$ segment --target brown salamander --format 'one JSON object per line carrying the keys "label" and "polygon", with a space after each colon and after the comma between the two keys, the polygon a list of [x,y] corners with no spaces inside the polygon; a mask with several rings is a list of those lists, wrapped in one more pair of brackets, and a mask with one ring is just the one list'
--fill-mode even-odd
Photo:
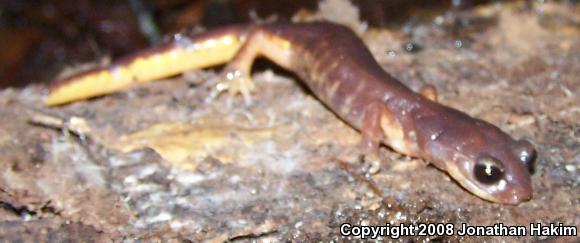
{"label": "brown salamander", "polygon": [[339,116],[362,133],[362,142],[368,158],[376,159],[381,142],[406,155],[423,158],[447,173],[465,188],[481,198],[500,203],[515,204],[531,199],[532,191],[529,171],[536,153],[531,143],[523,140],[515,140],[495,126],[454,109],[440,104],[429,98],[413,92],[383,70],[361,40],[349,28],[329,23],[274,23],[276,24],[232,26],[192,36],[176,35],[174,41],[115,62],[111,66],[89,71],[58,81],[51,88],[45,104],[56,105],[118,91],[134,83],[149,81],[177,74],[189,69],[202,68],[230,62],[223,71],[223,81],[216,86],[218,91],[229,90],[232,94],[240,93],[247,99],[254,87],[249,75],[253,61],[258,56],[263,56],[284,68],[293,71],[303,80],[316,96]]}

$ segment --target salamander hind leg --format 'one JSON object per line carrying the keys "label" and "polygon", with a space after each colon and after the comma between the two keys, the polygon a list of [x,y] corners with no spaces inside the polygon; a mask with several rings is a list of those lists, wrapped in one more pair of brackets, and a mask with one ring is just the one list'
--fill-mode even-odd
{"label": "salamander hind leg", "polygon": [[244,45],[240,49],[234,57],[221,72],[218,77],[218,81],[215,87],[216,95],[227,90],[231,96],[241,94],[247,104],[251,102],[251,92],[255,90],[255,85],[250,76],[251,72],[251,68],[254,61],[258,56],[263,56],[277,64],[285,68],[290,68],[290,58],[291,52],[289,42],[261,28],[256,28],[248,34],[247,38]]}
{"label": "salamander hind leg", "polygon": [[242,95],[246,103],[251,103],[250,93],[254,91],[255,86],[250,76],[251,66],[255,58],[256,54],[247,50],[251,48],[246,45],[238,53],[230,63],[225,66],[218,76],[215,90],[218,94],[227,90],[232,97],[238,94],[238,93]]}

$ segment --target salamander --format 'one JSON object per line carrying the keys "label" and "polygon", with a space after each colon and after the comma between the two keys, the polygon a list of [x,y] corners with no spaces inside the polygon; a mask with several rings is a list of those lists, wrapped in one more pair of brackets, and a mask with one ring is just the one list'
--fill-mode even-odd
{"label": "salamander", "polygon": [[55,82],[50,88],[45,105],[53,106],[117,91],[136,83],[146,82],[177,74],[190,69],[204,68],[226,63],[216,87],[217,92],[227,91],[248,98],[255,87],[249,75],[254,59],[259,56],[265,57],[277,65],[295,73],[319,99],[336,114],[362,134],[361,144],[367,159],[378,159],[378,149],[382,143],[403,154],[424,159],[448,174],[463,187],[479,197],[492,202],[515,205],[528,200],[532,197],[530,169],[537,152],[529,141],[514,139],[492,124],[436,102],[432,88],[425,96],[412,91],[383,70],[361,39],[349,29],[340,25],[322,22],[307,23],[278,23],[230,26],[196,35],[176,35],[173,41],[116,61],[112,65],[84,72]]}

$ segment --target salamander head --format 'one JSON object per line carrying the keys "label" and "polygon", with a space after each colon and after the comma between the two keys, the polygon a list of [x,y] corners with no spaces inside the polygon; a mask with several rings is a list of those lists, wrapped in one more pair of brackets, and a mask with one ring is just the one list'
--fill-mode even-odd
{"label": "salamander head", "polygon": [[484,199],[498,203],[511,204],[518,204],[531,198],[532,194],[530,175],[536,153],[530,142],[524,140],[516,141],[496,127],[486,122],[470,118],[464,118],[462,113],[459,118],[443,121],[443,125],[439,125],[437,129],[430,128],[430,138],[426,145],[430,157],[434,164],[441,169],[446,170],[458,183],[471,192]]}

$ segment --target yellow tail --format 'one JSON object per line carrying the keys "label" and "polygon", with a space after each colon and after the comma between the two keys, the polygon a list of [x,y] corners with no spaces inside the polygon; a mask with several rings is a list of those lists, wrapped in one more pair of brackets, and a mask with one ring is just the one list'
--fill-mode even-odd
{"label": "yellow tail", "polygon": [[139,52],[132,56],[120,60],[107,67],[89,71],[64,79],[56,81],[52,87],[45,101],[45,105],[50,106],[65,104],[74,101],[103,95],[122,90],[135,83],[147,82],[175,75],[188,70],[203,68],[225,63],[232,59],[244,42],[244,31],[240,28],[231,28],[214,31],[196,36],[189,39],[184,39],[143,51]]}

